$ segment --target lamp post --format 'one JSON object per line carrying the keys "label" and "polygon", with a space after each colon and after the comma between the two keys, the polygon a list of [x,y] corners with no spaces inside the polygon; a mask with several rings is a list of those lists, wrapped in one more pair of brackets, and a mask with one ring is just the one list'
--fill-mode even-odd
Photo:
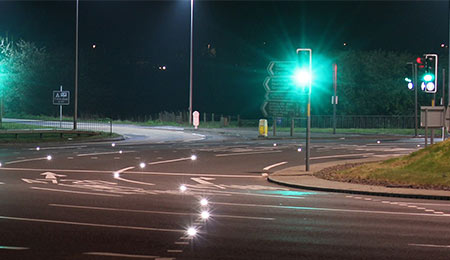
{"label": "lamp post", "polygon": [[192,123],[192,119],[193,107],[192,103],[193,95],[193,22],[194,4],[194,0],[191,0],[190,17],[190,71],[189,98],[189,125],[193,124]]}
{"label": "lamp post", "polygon": [[77,128],[77,120],[78,100],[78,25],[79,5],[79,0],[77,0],[76,3],[76,31],[75,50],[75,79],[74,98],[74,110],[73,129],[76,130]]}

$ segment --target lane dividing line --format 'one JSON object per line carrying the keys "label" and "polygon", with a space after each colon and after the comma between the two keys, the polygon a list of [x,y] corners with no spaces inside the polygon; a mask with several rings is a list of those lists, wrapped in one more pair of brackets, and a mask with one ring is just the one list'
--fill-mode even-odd
{"label": "lane dividing line", "polygon": [[407,244],[410,246],[425,247],[440,248],[450,248],[450,245],[441,245],[425,244]]}
{"label": "lane dividing line", "polygon": [[[39,150],[50,150],[63,149],[67,149],[84,148],[88,146],[63,146],[61,147],[39,147]],[[30,148],[26,150],[34,151],[37,149],[35,148]]]}
{"label": "lane dividing line", "polygon": [[184,251],[182,250],[170,250],[170,249],[166,251],[169,253],[181,253]]}
{"label": "lane dividing line", "polygon": [[[86,206],[74,205],[54,204],[47,204],[52,207],[73,208],[78,209],[101,210],[105,211],[128,212],[134,213],[157,214],[171,215],[186,216],[197,216],[199,215],[194,213],[176,212],[159,211],[137,210],[130,209],[110,208],[100,207]],[[229,218],[244,219],[263,220],[272,221],[276,219],[274,218],[258,217],[244,216],[234,215],[230,215],[212,214],[211,217],[216,218]]]}
{"label": "lane dividing line", "polygon": [[0,250],[3,250],[1,249],[6,250],[27,250],[30,248],[22,247],[6,246],[0,246]]}
{"label": "lane dividing line", "polygon": [[[153,172],[130,171],[126,173],[133,174],[152,175],[175,176],[199,176],[203,177],[208,176],[206,177],[228,178],[261,178],[261,176],[251,175],[235,175],[219,174],[197,173],[175,173]],[[20,171],[26,171],[41,172],[45,171],[54,172],[80,173],[94,173],[111,174],[111,171],[101,170],[89,170],[67,169],[45,169],[23,168],[10,168],[2,167],[1,170]]]}
{"label": "lane dividing line", "polygon": [[46,188],[34,187],[29,187],[32,189],[38,190],[42,190],[56,192],[71,193],[78,194],[91,195],[100,196],[117,197],[122,197],[122,195],[108,194],[96,193],[86,192],[76,191],[62,190]]}
{"label": "lane dividing line", "polygon": [[271,151],[267,151],[253,152],[248,152],[236,153],[220,154],[214,155],[217,157],[221,157],[234,156],[245,155],[262,154],[272,153],[276,153],[283,152],[280,150],[275,150]]}
{"label": "lane dividing line", "polygon": [[342,212],[356,213],[377,214],[395,215],[418,216],[424,216],[445,217],[450,217],[450,214],[438,214],[416,213],[401,212],[381,211],[357,210],[346,209],[326,208],[305,207],[293,206],[281,206],[273,205],[245,204],[233,203],[215,202],[211,202],[211,204],[214,204],[228,206],[232,206],[255,207],[271,208],[286,209],[296,210],[311,211],[319,211]]}
{"label": "lane dividing line", "polygon": [[288,199],[286,198],[295,199],[305,199],[305,197],[286,196],[278,195],[259,194],[255,193],[234,192],[220,191],[210,190],[204,189],[190,188],[188,189],[196,192],[200,192],[217,193],[223,194],[240,195],[251,196],[264,197],[277,198],[281,198]]}
{"label": "lane dividing line", "polygon": [[359,154],[349,154],[337,155],[327,156],[313,157],[309,158],[312,160],[325,159],[339,158],[344,157],[348,157],[365,156],[374,155],[374,153],[363,153]]}
{"label": "lane dividing line", "polygon": [[54,220],[42,219],[26,218],[18,217],[4,216],[0,216],[0,219],[9,220],[21,221],[28,222],[47,223],[52,224],[61,224],[68,225],[83,226],[98,227],[105,228],[126,229],[130,230],[151,231],[167,232],[178,233],[185,233],[185,230],[173,229],[167,229],[151,227],[126,226],[120,225],[98,224],[94,223],[76,222],[66,221]]}
{"label": "lane dividing line", "polygon": [[0,181],[0,185],[5,183],[1,182]]}
{"label": "lane dividing line", "polygon": [[176,241],[178,242],[174,242],[174,244],[179,245],[189,245],[189,242],[180,242]]}
{"label": "lane dividing line", "polygon": [[183,158],[173,159],[169,160],[159,161],[147,163],[149,165],[154,165],[167,163],[176,162],[182,161],[191,160],[191,157],[187,157]]}
{"label": "lane dividing line", "polygon": [[286,161],[284,162],[282,162],[267,166],[268,167],[263,168],[264,171],[267,171],[275,167],[283,165],[287,163]]}
{"label": "lane dividing line", "polygon": [[141,255],[123,254],[118,253],[100,252],[85,252],[84,255],[104,256],[115,257],[129,258],[148,259],[155,259],[159,258],[159,256]]}
{"label": "lane dividing line", "polygon": [[7,165],[17,163],[25,162],[36,161],[43,160],[47,160],[47,157],[41,157],[37,158],[33,158],[20,160],[5,162],[4,164]]}
{"label": "lane dividing line", "polygon": [[101,155],[118,154],[133,153],[136,151],[122,151],[122,153],[119,152],[121,151],[116,151],[112,152],[104,152],[92,153],[82,154],[78,154],[77,157],[92,156],[97,155]]}

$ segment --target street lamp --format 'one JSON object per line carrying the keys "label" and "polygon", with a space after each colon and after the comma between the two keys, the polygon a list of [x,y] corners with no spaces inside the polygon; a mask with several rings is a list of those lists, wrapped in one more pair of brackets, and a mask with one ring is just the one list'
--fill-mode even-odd
{"label": "street lamp", "polygon": [[194,0],[191,0],[190,17],[190,81],[189,100],[189,122],[190,126],[192,123],[192,119],[193,107],[192,103],[193,91],[193,20],[194,4]]}

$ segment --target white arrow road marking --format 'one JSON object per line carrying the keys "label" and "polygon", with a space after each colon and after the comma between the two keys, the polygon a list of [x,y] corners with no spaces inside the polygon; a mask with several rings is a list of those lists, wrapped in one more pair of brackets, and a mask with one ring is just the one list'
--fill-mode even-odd
{"label": "white arrow road marking", "polygon": [[211,182],[208,181],[211,180],[215,180],[215,178],[205,177],[201,177],[197,178],[191,178],[191,180],[192,180],[203,185],[208,185],[216,187],[220,189],[226,189],[226,188],[220,185],[217,185]]}
{"label": "white arrow road marking", "polygon": [[22,178],[23,181],[29,183],[29,184],[34,183],[38,183],[47,184],[47,182],[43,181],[28,179]]}
{"label": "white arrow road marking", "polygon": [[[155,184],[131,180],[123,178],[118,175],[116,175],[114,178],[118,180],[120,180],[126,182],[137,184],[146,185],[151,185],[149,186],[155,185]],[[128,170],[134,169],[136,167],[128,167],[114,172],[114,174],[121,174],[122,173]]]}
{"label": "white arrow road marking", "polygon": [[102,224],[90,223],[78,222],[66,221],[54,220],[42,219],[26,218],[6,216],[0,216],[0,219],[7,220],[12,220],[30,222],[46,223],[53,224],[58,224],[73,225],[82,226],[99,227],[108,228],[125,229],[132,230],[153,231],[166,232],[181,233],[185,233],[185,230],[175,229],[167,229],[151,227],[126,226],[120,225],[114,225]]}
{"label": "white arrow road marking", "polygon": [[262,169],[265,171],[267,171],[271,169],[272,168],[286,164],[288,162],[282,162],[278,163],[268,166]]}
{"label": "white arrow road marking", "polygon": [[45,176],[45,179],[48,179],[52,181],[52,183],[56,184],[58,183],[57,178],[58,177],[66,177],[66,175],[62,175],[56,174],[52,172],[46,172],[39,174]]}
{"label": "white arrow road marking", "polygon": [[[106,256],[115,257],[129,258],[146,259],[156,259],[154,260],[161,258],[158,256],[142,255],[124,254],[117,253],[103,252],[85,252],[84,255]],[[174,258],[163,258],[167,260]]]}

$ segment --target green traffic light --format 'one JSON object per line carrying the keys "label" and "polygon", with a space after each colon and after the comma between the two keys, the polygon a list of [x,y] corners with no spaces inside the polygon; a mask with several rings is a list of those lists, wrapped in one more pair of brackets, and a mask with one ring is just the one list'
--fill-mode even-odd
{"label": "green traffic light", "polygon": [[309,69],[300,68],[296,68],[293,75],[293,79],[295,83],[295,85],[301,87],[307,87],[311,80],[311,76],[309,70]]}
{"label": "green traffic light", "polygon": [[426,74],[423,76],[423,80],[427,82],[432,81],[434,79],[434,75],[432,74]]}

